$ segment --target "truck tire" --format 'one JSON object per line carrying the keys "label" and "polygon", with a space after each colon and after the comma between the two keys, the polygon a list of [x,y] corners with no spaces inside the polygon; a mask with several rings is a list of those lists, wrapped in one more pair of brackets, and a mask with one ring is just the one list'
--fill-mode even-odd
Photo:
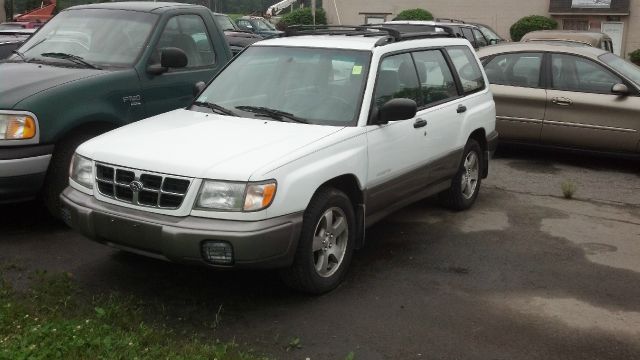
{"label": "truck tire", "polygon": [[78,146],[84,142],[106,131],[106,130],[91,129],[93,130],[74,133],[68,136],[56,144],[55,148],[47,173],[42,193],[43,200],[50,214],[56,218],[61,218],[60,210],[61,204],[59,196],[62,192],[69,184],[68,178],[71,161],[73,155]]}
{"label": "truck tire", "polygon": [[315,194],[304,214],[302,229],[295,257],[292,266],[281,271],[281,277],[287,285],[300,291],[312,294],[321,294],[332,290],[340,284],[346,274],[353,254],[356,236],[355,213],[349,197],[341,191],[331,188],[322,188]]}
{"label": "truck tire", "polygon": [[463,156],[458,171],[452,180],[451,187],[440,194],[440,199],[444,206],[456,211],[461,211],[470,208],[474,203],[478,195],[482,181],[483,153],[479,143],[473,139],[469,139],[465,146]]}

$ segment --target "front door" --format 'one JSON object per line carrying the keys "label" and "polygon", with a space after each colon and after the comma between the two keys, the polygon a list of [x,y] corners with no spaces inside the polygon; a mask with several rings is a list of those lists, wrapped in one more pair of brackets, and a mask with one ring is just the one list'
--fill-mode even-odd
{"label": "front door", "polygon": [[613,50],[612,52],[621,57],[622,49],[622,45],[624,25],[622,22],[603,22],[601,25],[601,31],[609,36],[612,40]]}
{"label": "front door", "polygon": [[178,69],[171,69],[167,72],[159,75],[150,74],[146,72],[141,74],[142,82],[143,99],[147,116],[151,116],[187,106],[194,99],[194,85],[201,81],[208,82],[222,65],[217,62],[212,39],[203,19],[198,14],[181,14],[171,17],[166,23],[162,34],[154,46],[154,50],[148,60],[148,65],[159,64],[161,49],[169,47],[179,48],[186,53],[188,60],[187,67]]}
{"label": "front door", "polygon": [[[424,168],[426,164],[426,156],[424,147],[425,137],[425,127],[422,123],[425,119],[416,118],[408,120],[396,121],[383,125],[367,125],[368,157],[368,182],[367,213],[372,214],[405,199],[426,183]],[[420,106],[419,82],[411,54],[405,53],[387,57],[382,60],[375,87],[375,106],[380,107],[393,98],[409,98],[415,100]]]}
{"label": "front door", "polygon": [[496,104],[496,128],[502,139],[532,142],[539,142],[545,114],[547,95],[541,74],[543,54],[539,53],[513,53],[498,55],[485,64],[486,73],[489,80]]}
{"label": "front door", "polygon": [[602,66],[589,59],[565,54],[551,54],[552,82],[548,91],[547,111],[542,131],[542,141],[549,144],[581,147],[609,151],[635,151],[639,139],[638,130],[638,117],[640,106],[639,98],[635,96],[622,97],[611,93],[612,86],[624,82],[620,78]]}

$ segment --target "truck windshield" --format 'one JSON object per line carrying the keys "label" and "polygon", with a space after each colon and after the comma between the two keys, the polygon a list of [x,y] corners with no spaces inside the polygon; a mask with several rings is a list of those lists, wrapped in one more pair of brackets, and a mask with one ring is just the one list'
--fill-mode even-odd
{"label": "truck windshield", "polygon": [[96,66],[100,66],[131,67],[145,46],[150,33],[157,19],[157,15],[133,11],[98,9],[79,9],[61,12],[44,26],[19,49],[25,58],[43,61],[59,63],[70,55]]}
{"label": "truck windshield", "polygon": [[632,81],[638,86],[640,86],[640,67],[637,66],[621,58],[616,55],[611,53],[606,54],[602,55],[598,58],[612,68]]}
{"label": "truck windshield", "polygon": [[286,121],[294,118],[301,122],[324,125],[348,126],[356,124],[370,63],[371,52],[348,50],[332,50],[317,48],[256,46],[249,48],[219,74],[197,100],[196,104],[214,104],[225,108],[238,115],[260,118],[277,117],[277,112],[291,116],[280,116],[280,120]]}

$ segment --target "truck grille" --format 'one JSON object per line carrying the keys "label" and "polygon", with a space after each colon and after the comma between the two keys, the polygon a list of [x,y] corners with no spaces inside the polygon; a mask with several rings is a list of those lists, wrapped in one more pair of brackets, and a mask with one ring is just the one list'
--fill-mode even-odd
{"label": "truck grille", "polygon": [[167,209],[176,209],[180,207],[188,190],[191,180],[180,178],[113,166],[101,164],[96,164],[96,182],[98,191],[104,196],[124,202],[142,206]]}

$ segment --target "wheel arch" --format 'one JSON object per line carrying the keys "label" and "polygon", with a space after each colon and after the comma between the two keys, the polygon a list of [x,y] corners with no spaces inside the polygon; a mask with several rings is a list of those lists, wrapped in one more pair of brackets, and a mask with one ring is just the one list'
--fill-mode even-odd
{"label": "wheel arch", "polygon": [[487,136],[485,128],[479,128],[470,133],[469,139],[473,139],[480,145],[482,152],[481,156],[482,162],[482,173],[481,175],[483,179],[488,177],[488,170],[489,160],[487,155],[488,149]]}

